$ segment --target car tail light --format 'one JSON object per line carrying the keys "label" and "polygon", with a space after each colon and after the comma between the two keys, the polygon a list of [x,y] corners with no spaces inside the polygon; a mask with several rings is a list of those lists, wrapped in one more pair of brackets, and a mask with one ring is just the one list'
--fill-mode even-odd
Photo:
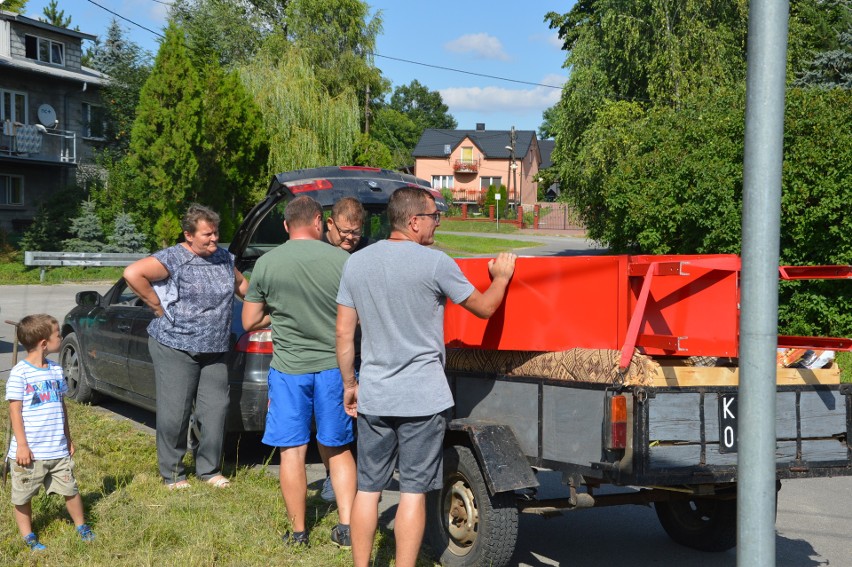
{"label": "car tail light", "polygon": [[311,191],[331,189],[333,185],[328,179],[316,179],[310,182],[299,184],[286,184],[290,191],[294,194]]}
{"label": "car tail light", "polygon": [[262,329],[264,330],[252,331],[245,334],[239,339],[235,349],[239,352],[261,354],[273,354],[273,345],[271,335],[271,329]]}
{"label": "car tail light", "polygon": [[607,447],[610,449],[626,449],[627,441],[627,403],[625,395],[615,395],[610,398],[609,419],[609,433]]}

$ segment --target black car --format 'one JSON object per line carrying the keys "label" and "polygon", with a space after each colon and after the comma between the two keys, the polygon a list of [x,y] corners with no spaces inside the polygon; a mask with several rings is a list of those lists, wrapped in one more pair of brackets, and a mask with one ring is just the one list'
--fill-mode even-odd
{"label": "black car", "polygon": [[[77,293],[75,307],[65,317],[61,331],[63,338],[60,355],[71,398],[81,402],[94,402],[101,393],[117,398],[152,411],[157,408],[153,366],[148,350],[147,326],[154,315],[121,279],[102,296],[93,290]],[[251,210],[236,233],[228,249],[235,255],[237,268],[249,278],[257,258],[288,239],[282,223],[285,204],[296,195],[308,195],[317,199],[327,211],[340,198],[351,196],[358,198],[367,210],[363,236],[373,241],[387,237],[390,230],[385,212],[388,200],[393,191],[404,186],[423,187],[434,194],[439,210],[446,211],[446,205],[438,192],[431,189],[428,181],[389,170],[360,167],[323,167],[282,173],[274,176],[265,199]],[[272,355],[271,333],[269,329],[245,332],[241,324],[242,302],[235,300],[231,330],[231,348],[228,357],[231,402],[227,425],[230,432],[263,431],[267,405],[267,373]]]}

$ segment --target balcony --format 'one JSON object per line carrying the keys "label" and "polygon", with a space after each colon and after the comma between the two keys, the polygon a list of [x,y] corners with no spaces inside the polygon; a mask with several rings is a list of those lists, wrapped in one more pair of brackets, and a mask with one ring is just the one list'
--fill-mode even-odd
{"label": "balcony", "polygon": [[76,133],[72,131],[47,129],[40,125],[18,124],[13,125],[7,122],[0,133],[0,158],[10,158],[30,161],[51,162],[73,164],[77,162],[76,147]]}
{"label": "balcony", "polygon": [[476,173],[479,168],[479,162],[474,160],[456,160],[453,164],[453,168],[454,172],[459,173]]}
{"label": "balcony", "polygon": [[484,202],[485,192],[478,189],[452,189],[452,197],[453,203],[458,204],[466,203],[469,204],[476,204],[480,205]]}

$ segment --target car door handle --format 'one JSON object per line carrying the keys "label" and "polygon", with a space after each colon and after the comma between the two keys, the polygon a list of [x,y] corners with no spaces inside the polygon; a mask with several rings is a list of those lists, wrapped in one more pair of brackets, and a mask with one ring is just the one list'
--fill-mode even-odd
{"label": "car door handle", "polygon": [[131,324],[119,324],[117,327],[118,330],[122,332],[129,332],[131,328]]}

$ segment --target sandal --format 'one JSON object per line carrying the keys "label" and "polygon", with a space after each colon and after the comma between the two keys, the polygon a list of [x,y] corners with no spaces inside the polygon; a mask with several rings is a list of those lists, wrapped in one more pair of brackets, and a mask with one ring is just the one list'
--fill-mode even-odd
{"label": "sandal", "polygon": [[167,483],[166,486],[169,490],[180,490],[189,488],[191,486],[187,480],[181,480],[173,483]]}
{"label": "sandal", "polygon": [[216,488],[227,488],[230,486],[230,482],[228,478],[227,478],[222,475],[217,475],[206,480],[206,483]]}

